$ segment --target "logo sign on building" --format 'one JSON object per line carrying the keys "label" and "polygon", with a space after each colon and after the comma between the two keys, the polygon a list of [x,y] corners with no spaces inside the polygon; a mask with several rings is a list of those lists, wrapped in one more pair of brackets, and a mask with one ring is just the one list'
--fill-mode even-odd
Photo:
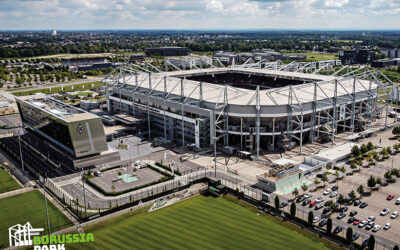
{"label": "logo sign on building", "polygon": [[82,124],[78,124],[77,128],[77,132],[80,134],[82,134],[84,130],[84,126],[83,128]]}
{"label": "logo sign on building", "polygon": [[199,120],[196,119],[195,122],[195,142],[196,148],[198,148],[199,150],[200,146],[200,131],[199,122],[200,124]]}

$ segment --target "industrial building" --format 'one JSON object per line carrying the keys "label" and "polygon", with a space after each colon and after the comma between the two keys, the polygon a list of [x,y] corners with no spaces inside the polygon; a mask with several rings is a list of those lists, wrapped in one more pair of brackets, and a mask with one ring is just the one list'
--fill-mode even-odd
{"label": "industrial building", "polygon": [[349,50],[339,51],[339,58],[341,61],[343,65],[360,64],[366,64],[371,63],[374,59],[375,61],[375,52],[370,50],[371,49],[353,49]]}
{"label": "industrial building", "polygon": [[145,51],[146,56],[166,56],[164,57],[171,56],[187,56],[189,53],[189,49],[185,47],[184,47],[170,46],[172,47],[168,47],[150,48],[146,48]]}
{"label": "industrial building", "polygon": [[103,82],[108,85],[107,104],[109,112],[122,113],[147,119],[147,136],[151,138],[163,138],[178,145],[194,145],[198,148],[207,148],[213,145],[231,146],[252,152],[257,157],[264,152],[274,150],[284,150],[299,146],[301,152],[303,143],[319,141],[334,141],[337,134],[343,131],[355,132],[367,129],[376,119],[380,118],[385,106],[387,113],[389,100],[382,100],[389,97],[387,87],[390,83],[382,84],[379,73],[360,69],[337,76],[339,72],[350,68],[344,67],[330,75],[318,75],[319,70],[332,67],[331,63],[319,64],[313,62],[299,63],[295,62],[281,66],[278,61],[265,64],[246,64],[242,66],[153,73],[120,68],[118,74],[107,78]]}
{"label": "industrial building", "polygon": [[51,144],[53,149],[55,149],[65,157],[70,159],[70,163],[75,167],[83,167],[98,164],[103,162],[107,159],[119,160],[119,153],[111,151],[108,148],[101,118],[97,116],[70,105],[61,102],[42,94],[27,96],[15,97],[22,122],[25,128],[43,140]]}

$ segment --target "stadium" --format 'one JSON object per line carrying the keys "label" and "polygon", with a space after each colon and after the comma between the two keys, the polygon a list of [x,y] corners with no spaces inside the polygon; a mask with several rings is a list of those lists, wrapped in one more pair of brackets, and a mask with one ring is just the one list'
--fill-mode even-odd
{"label": "stadium", "polygon": [[[109,112],[122,113],[142,118],[145,122],[142,133],[153,139],[178,145],[191,145],[200,149],[210,147],[217,144],[251,152],[256,158],[264,152],[278,150],[288,150],[298,145],[301,153],[303,143],[324,142],[333,142],[338,133],[349,131],[353,133],[367,130],[377,119],[384,117],[386,127],[388,107],[392,101],[390,91],[391,82],[380,72],[362,68],[354,70],[345,65],[335,72],[333,68],[336,62],[292,63],[285,65],[279,62],[236,65],[229,67],[213,67],[205,69],[199,68],[162,72],[154,67],[140,67],[136,69],[121,67],[115,70],[116,74],[111,74],[102,81],[107,90],[107,107]],[[326,74],[319,74],[324,69]],[[153,68],[158,71],[152,73]]]}

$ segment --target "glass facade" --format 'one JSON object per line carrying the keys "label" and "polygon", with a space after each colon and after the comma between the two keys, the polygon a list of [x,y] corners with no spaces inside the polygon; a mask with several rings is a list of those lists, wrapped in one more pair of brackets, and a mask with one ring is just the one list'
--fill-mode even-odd
{"label": "glass facade", "polygon": [[30,106],[17,102],[18,107],[20,114],[22,122],[29,125],[34,128],[42,132],[53,139],[67,147],[73,151],[74,151],[68,127],[55,120],[51,119],[48,115],[42,114],[40,110],[32,108]]}

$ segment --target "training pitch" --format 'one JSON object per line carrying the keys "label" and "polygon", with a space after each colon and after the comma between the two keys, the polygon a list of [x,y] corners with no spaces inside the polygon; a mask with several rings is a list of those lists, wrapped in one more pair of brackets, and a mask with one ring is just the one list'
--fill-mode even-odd
{"label": "training pitch", "polygon": [[94,234],[94,242],[77,244],[68,244],[68,248],[80,249],[84,248],[91,249],[229,249],[327,249],[334,244],[325,245],[319,238],[298,229],[294,229],[278,224],[281,220],[264,215],[258,216],[255,208],[241,202],[230,196],[226,198],[219,198],[198,196],[179,203],[150,213],[143,212],[133,216],[123,216],[90,226],[84,229],[86,233],[90,232]]}
{"label": "training pitch", "polygon": [[[44,228],[42,235],[47,233],[46,211],[45,209],[44,196],[39,191],[35,190],[30,192],[2,199],[0,199],[0,216],[1,220],[0,227],[0,249],[4,248],[9,246],[8,228],[17,224],[24,224],[29,221],[34,228]],[[47,201],[49,216],[51,232],[53,232],[73,225],[52,203]]]}
{"label": "training pitch", "polygon": [[7,173],[4,169],[0,168],[0,193],[3,193],[18,189],[20,188],[20,187],[16,181]]}

